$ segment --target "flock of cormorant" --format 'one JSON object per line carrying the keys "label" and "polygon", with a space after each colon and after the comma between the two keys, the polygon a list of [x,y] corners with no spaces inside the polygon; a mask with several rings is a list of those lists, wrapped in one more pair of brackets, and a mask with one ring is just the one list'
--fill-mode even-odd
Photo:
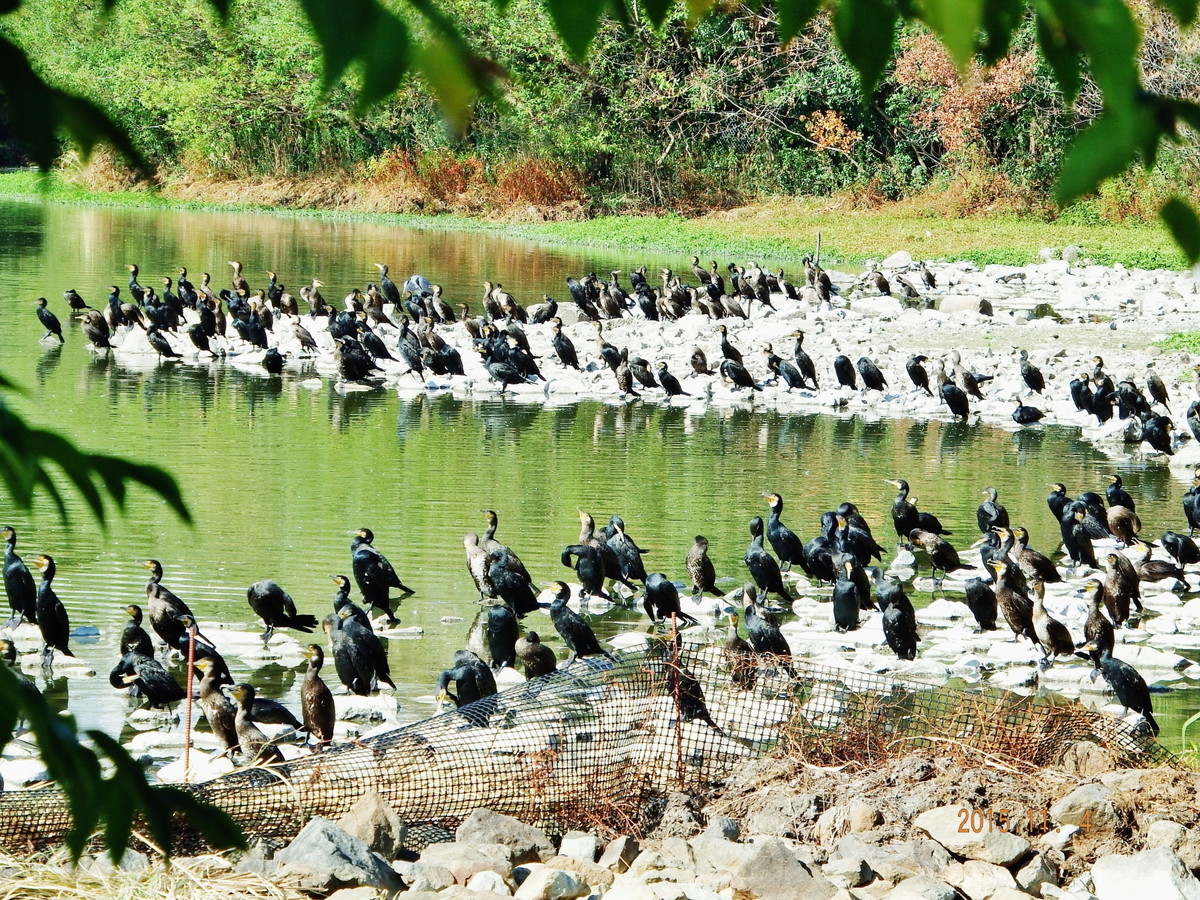
{"label": "flock of cormorant", "polygon": [[[579,369],[581,362],[552,298],[525,310],[502,285],[482,282],[484,317],[475,319],[464,302],[455,316],[440,287],[415,274],[399,288],[379,263],[379,281],[348,293],[340,310],[323,298],[316,278],[298,292],[309,308],[305,317],[273,272],[266,287],[252,291],[235,260],[231,289],[214,290],[207,272],[195,286],[181,267],[177,280],[163,278],[161,295],[138,284],[139,267],[129,265],[128,302],[113,285],[101,310],[94,309],[72,288],[63,296],[95,349],[114,348],[136,333],[163,359],[180,357],[184,336],[195,354],[259,350],[268,372],[281,372],[285,353],[334,352],[342,379],[359,381],[396,362],[417,374],[463,375],[463,358],[444,334],[464,330],[489,377],[505,387],[544,379],[522,326],[546,324],[559,365]],[[1044,586],[1063,581],[1063,570],[1028,545],[1028,531],[1011,525],[993,487],[979,508],[981,576],[963,584],[967,604],[982,630],[995,629],[999,614],[1014,634],[1042,648],[1044,666],[1071,654],[1089,659],[1126,708],[1139,711],[1156,733],[1147,684],[1132,667],[1113,656],[1116,632],[1141,608],[1139,583],[1172,577],[1186,584],[1182,565],[1200,562],[1200,551],[1190,536],[1167,531],[1160,543],[1176,562],[1152,559],[1131,499],[1115,474],[1104,498],[1089,490],[1074,500],[1057,484],[1047,503],[1060,524],[1068,575],[1089,574],[1103,566],[1106,576],[1084,582],[1090,610],[1083,635],[1074,635],[1044,607]],[[560,562],[575,571],[579,588],[555,580],[544,603],[516,552],[496,540],[497,513],[486,511],[487,530],[464,536],[467,565],[485,608],[487,659],[463,649],[437,681],[438,696],[463,706],[496,693],[495,670],[521,662],[529,678],[553,676],[560,662],[533,630],[522,635],[518,620],[542,606],[574,659],[607,655],[584,617],[567,605],[576,592],[584,613],[590,598],[619,599],[604,586],[622,584],[626,597],[639,593],[650,622],[694,627],[703,594],[720,596],[706,538],[698,534],[684,561],[692,586],[690,602],[667,573],[646,571],[640,548],[617,515],[602,530],[581,510],[579,539],[562,550]],[[753,690],[761,666],[779,666],[792,675],[791,653],[768,597],[792,602],[783,575],[797,565],[813,583],[832,585],[832,619],[838,632],[858,629],[862,610],[880,610],[886,643],[900,659],[915,659],[920,641],[914,608],[903,587],[876,565],[886,552],[853,502],[821,515],[819,534],[805,543],[782,522],[783,497],[769,493],[767,518],[753,517],[744,561],[752,580],[706,612],[724,612],[729,622],[723,648],[739,689]],[[660,286],[649,285],[644,267],[631,273],[628,293],[613,270],[607,282],[593,274],[566,282],[579,316],[594,323],[597,357],[613,374],[622,393],[636,396],[635,384],[673,396],[686,394],[663,360],[656,365],[604,340],[604,321],[634,315],[657,321],[696,313],[715,320],[748,318],[754,308],[774,311],[779,301],[830,303],[838,290],[819,266],[805,259],[806,283],[797,289],[779,272],[729,265],[729,289],[715,261],[707,269],[693,256],[694,285],[663,268]],[[301,719],[233,679],[215,644],[204,635],[187,604],[163,585],[161,563],[147,560],[146,610],[151,626],[166,649],[193,656],[201,709],[225,748],[248,760],[280,760],[280,750],[254,723],[278,723],[305,730],[321,747],[333,740],[334,702],[320,674],[326,651],[318,644],[307,645]],[[388,625],[396,623],[393,593],[411,594],[365,528],[353,533],[351,566],[363,603],[351,601],[351,579],[337,574],[333,609],[322,619],[298,612],[290,596],[271,579],[249,587],[247,602],[264,623],[264,644],[277,628],[326,631],[339,682],[361,696],[391,683],[386,652],[366,611],[380,609]],[[1074,405],[1106,423],[1115,411],[1141,420],[1144,440],[1169,455],[1172,420],[1153,410],[1170,402],[1161,378],[1150,376],[1147,397],[1130,380],[1115,384],[1096,356],[1093,370],[1070,383]],[[40,585],[16,552],[16,532],[5,527],[4,583],[14,618],[38,624],[47,666],[56,652],[70,655],[67,613],[53,591],[54,559],[39,554]],[[160,707],[182,699],[184,691],[158,657],[138,606],[131,604],[110,683]],[[900,543],[925,554],[934,576],[969,571],[938,519],[918,506],[905,481],[899,479],[891,515]],[[953,351],[934,365],[932,386],[925,354],[913,354],[904,367],[914,389],[942,399],[955,417],[966,418],[988,377],[969,371]],[[800,330],[792,330],[792,359],[783,359],[767,344],[763,352],[767,375],[793,389],[819,389],[819,375]],[[739,388],[761,390],[723,322],[717,323],[722,360],[714,371],[699,347],[690,358],[694,374],[719,376]],[[833,374],[840,385],[883,391],[889,382],[872,359],[834,358]],[[711,723],[699,685],[681,668],[688,718]],[[909,299],[937,284],[933,274],[922,264],[896,279]],[[1043,394],[1046,380],[1022,350],[1019,374],[1031,393]],[[61,325],[43,297],[35,309],[48,337],[63,340]],[[1200,477],[1184,502],[1190,526],[1200,521]],[[1021,425],[1038,421],[1044,414],[1018,400],[1012,417]],[[877,270],[862,280],[886,295],[892,287]],[[1098,559],[1092,542],[1103,538],[1121,546]],[[1193,403],[1186,420],[1200,439],[1200,404]],[[15,662],[15,646],[8,641],[3,655]],[[737,630],[744,619],[748,641]]]}

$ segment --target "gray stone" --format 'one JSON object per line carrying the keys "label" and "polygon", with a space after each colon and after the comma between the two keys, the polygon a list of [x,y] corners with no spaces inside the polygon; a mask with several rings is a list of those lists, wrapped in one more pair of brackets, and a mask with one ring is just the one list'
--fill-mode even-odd
{"label": "gray stone", "polygon": [[1101,830],[1113,830],[1119,823],[1119,816],[1111,800],[1112,792],[1102,784],[1094,783],[1080,786],[1052,805],[1049,811],[1051,819],[1057,824],[1067,824],[1078,825],[1090,832]]}
{"label": "gray stone", "polygon": [[947,314],[954,314],[965,313],[985,315],[989,316],[993,315],[993,308],[991,302],[987,298],[977,297],[969,295],[960,294],[944,297],[940,302],[938,307],[941,312]]}
{"label": "gray stone", "polygon": [[689,869],[695,866],[695,860],[688,842],[679,837],[670,837],[661,842],[659,854],[667,865],[672,867]]}
{"label": "gray stone", "polygon": [[855,833],[844,837],[838,842],[836,853],[840,858],[865,860],[872,870],[883,879],[898,882],[916,875],[936,876],[953,861],[946,849],[936,842],[920,838],[881,846],[868,843]]}
{"label": "gray stone", "polygon": [[512,849],[503,844],[444,842],[428,845],[421,854],[420,862],[439,866],[449,870],[453,875],[457,883],[465,885],[477,872],[490,870],[497,872],[507,879],[513,876],[512,861],[510,855]]}
{"label": "gray stone", "polygon": [[1115,762],[1114,754],[1091,741],[1077,741],[1068,745],[1061,755],[1058,766],[1068,774],[1084,777],[1093,777],[1112,770]]}
{"label": "gray stone", "polygon": [[355,888],[342,888],[329,895],[325,900],[379,900],[381,894],[378,888],[364,886]]}
{"label": "gray stone", "polygon": [[599,843],[596,835],[586,832],[572,831],[564,835],[559,846],[558,855],[587,862],[595,862],[599,848]]}
{"label": "gray stone", "polygon": [[1072,891],[1053,885],[1046,884],[1043,888],[1042,896],[1043,900],[1097,900],[1090,892],[1084,891]]}
{"label": "gray stone", "polygon": [[1047,884],[1058,885],[1058,867],[1050,862],[1043,853],[1036,854],[1017,871],[1015,876],[1016,884],[1021,890],[1036,897],[1041,895],[1042,887]]}
{"label": "gray stone", "polygon": [[664,869],[669,865],[658,852],[648,850],[639,854],[627,870],[630,874],[639,875],[651,871]]}
{"label": "gray stone", "polygon": [[943,880],[957,888],[971,900],[986,900],[999,888],[1014,888],[1016,884],[1011,873],[1003,867],[977,860],[968,860],[963,863],[954,863],[943,870]]}
{"label": "gray stone", "polygon": [[120,859],[115,862],[107,852],[98,854],[91,858],[87,867],[88,871],[103,875],[119,871],[128,873],[143,872],[149,868],[150,863],[147,855],[131,849],[126,849]]}
{"label": "gray stone", "polygon": [[613,884],[604,895],[605,900],[659,900],[650,886],[635,877],[624,875],[618,875],[615,879]]}
{"label": "gray stone", "polygon": [[1162,847],[1174,850],[1183,842],[1187,835],[1187,829],[1178,823],[1167,819],[1160,819],[1151,823],[1145,833],[1145,843],[1147,850]]}
{"label": "gray stone", "polygon": [[445,867],[431,863],[419,861],[412,865],[409,875],[405,880],[411,891],[428,891],[437,892],[449,887],[456,883],[454,874]]}
{"label": "gray stone", "polygon": [[821,867],[822,873],[836,888],[849,888],[858,887],[870,882],[875,875],[865,860],[857,860],[840,858],[829,862]]}
{"label": "gray stone", "polygon": [[703,836],[716,837],[728,841],[735,842],[740,838],[741,830],[737,821],[729,817],[723,816],[718,816],[710,819]]}
{"label": "gray stone", "polygon": [[847,807],[847,820],[850,832],[859,832],[871,830],[884,822],[882,815],[876,806],[863,800],[856,799],[850,801]]}
{"label": "gray stone", "polygon": [[404,844],[407,832],[406,826],[395,811],[377,791],[367,791],[337,822],[339,827],[365,841],[372,851],[379,853],[388,859],[393,859]]}
{"label": "gray stone", "polygon": [[497,894],[503,896],[511,896],[511,891],[503,878],[498,873],[491,871],[483,871],[475,874],[468,882],[466,886],[469,890]]}
{"label": "gray stone", "polygon": [[733,842],[706,832],[690,841],[693,857],[697,868],[702,868],[732,872],[756,852],[754,845]]}
{"label": "gray stone", "polygon": [[549,867],[543,867],[533,870],[513,895],[518,900],[572,900],[579,897],[587,897],[590,893],[589,887],[574,874]]}
{"label": "gray stone", "polygon": [[640,853],[640,846],[637,840],[631,837],[622,835],[610,841],[606,846],[597,864],[619,873],[625,872]]}
{"label": "gray stone", "polygon": [[513,817],[504,815],[485,809],[475,809],[455,832],[455,840],[460,843],[495,843],[507,845],[511,851],[511,860],[514,865],[546,859],[556,854],[552,843],[542,829],[528,825]]}
{"label": "gray stone", "polygon": [[546,865],[555,868],[574,873],[593,888],[606,887],[613,883],[615,876],[612,871],[595,863],[570,858],[559,855],[547,860]]}
{"label": "gray stone", "polygon": [[282,880],[295,881],[300,889],[316,892],[328,893],[340,887],[365,885],[397,891],[402,882],[386,861],[372,852],[365,841],[348,833],[328,819],[318,816],[312,818],[296,838],[274,858],[280,865],[278,875]]}
{"label": "gray stone", "polygon": [[944,882],[923,875],[909,878],[898,885],[884,895],[885,900],[958,900],[958,895],[954,888]]}
{"label": "gray stone", "polygon": [[1097,860],[1091,871],[1094,892],[1100,900],[1126,900],[1143,897],[1159,900],[1200,900],[1200,883],[1187,869],[1180,858],[1170,849],[1162,847],[1143,851],[1132,856],[1110,855]]}
{"label": "gray stone", "polygon": [[828,900],[837,889],[818,872],[814,872],[800,862],[789,845],[778,839],[766,839],[756,846],[754,855],[742,863],[734,873],[731,882],[733,888],[752,897],[760,897],[769,900]]}
{"label": "gray stone", "polygon": [[1030,848],[1029,842],[1020,836],[992,827],[987,822],[978,833],[970,829],[969,825],[960,831],[963,821],[962,806],[942,806],[924,812],[917,816],[913,823],[915,827],[925,832],[952,853],[970,859],[976,859],[1002,866],[1009,866],[1023,858]]}
{"label": "gray stone", "polygon": [[1029,900],[1030,894],[1015,888],[999,888],[987,900]]}

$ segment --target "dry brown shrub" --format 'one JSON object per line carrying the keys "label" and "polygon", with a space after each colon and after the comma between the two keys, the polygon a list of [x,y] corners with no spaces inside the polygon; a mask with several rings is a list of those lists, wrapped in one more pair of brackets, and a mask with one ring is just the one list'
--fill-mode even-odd
{"label": "dry brown shrub", "polygon": [[504,202],[530,204],[540,208],[547,208],[569,203],[582,203],[586,198],[583,182],[578,172],[562,164],[531,156],[526,156],[497,167],[495,188],[499,199]]}
{"label": "dry brown shrub", "polygon": [[1016,110],[1020,93],[1031,81],[1036,63],[1034,51],[1010,55],[987,70],[973,63],[963,77],[941,45],[932,35],[924,34],[912,39],[897,58],[895,76],[898,83],[928,94],[928,103],[913,117],[917,126],[934,128],[949,154],[961,154],[973,147],[982,146],[985,129],[998,117]]}

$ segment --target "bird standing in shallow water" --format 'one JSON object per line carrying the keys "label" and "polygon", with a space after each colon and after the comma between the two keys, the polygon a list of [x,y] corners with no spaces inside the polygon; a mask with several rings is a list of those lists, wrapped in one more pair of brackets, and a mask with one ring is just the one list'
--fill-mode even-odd
{"label": "bird standing in shallow water", "polygon": [[61,343],[65,342],[60,322],[53,312],[47,308],[47,299],[43,297],[36,302],[36,313],[40,322],[46,331],[41,340],[54,336]]}
{"label": "bird standing in shallow water", "polygon": [[373,531],[363,528],[353,533],[351,544],[353,574],[368,608],[379,608],[384,611],[390,625],[398,624],[399,620],[393,612],[389,595],[393,586],[407,595],[415,592],[402,583],[388,559],[373,546]]}

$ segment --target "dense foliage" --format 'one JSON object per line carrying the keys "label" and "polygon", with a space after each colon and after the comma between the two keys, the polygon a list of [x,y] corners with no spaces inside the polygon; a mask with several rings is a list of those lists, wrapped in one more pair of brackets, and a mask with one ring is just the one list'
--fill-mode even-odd
{"label": "dense foliage", "polygon": [[[1048,64],[1037,50],[1032,15],[1016,30],[1009,55],[991,70],[960,71],[923,25],[906,26],[870,104],[863,104],[856,70],[837,48],[828,16],[816,19],[795,40],[781,47],[777,19],[771,9],[729,6],[688,27],[680,9],[659,32],[643,22],[603,25],[581,61],[574,61],[556,38],[552,20],[537,0],[513,0],[502,14],[490,0],[448,0],[442,6],[477,52],[501,66],[509,78],[481,100],[469,128],[457,133],[445,125],[427,81],[413,80],[362,116],[353,115],[357,84],[352,79],[323,91],[321,54],[298,0],[234,2],[224,23],[205,0],[124,0],[107,13],[66,0],[28,0],[6,26],[46,80],[81,93],[104,107],[160,173],[235,177],[306,174],[340,176],[348,172],[395,189],[400,210],[463,209],[518,203],[599,210],[663,207],[697,211],[771,194],[822,194],[850,189],[868,200],[895,198],[949,185],[962,206],[1046,207],[1069,140],[1099,110],[1086,89],[1077,107],[1068,111]],[[1178,31],[1168,22],[1147,20],[1148,33],[1161,35],[1156,72],[1189,89],[1192,71],[1179,64]],[[1132,199],[1156,193],[1127,182],[1108,191]],[[1108,202],[1101,211],[1110,216],[1142,211],[1137,203]],[[1186,159],[1172,159],[1169,178],[1178,184]]]}

